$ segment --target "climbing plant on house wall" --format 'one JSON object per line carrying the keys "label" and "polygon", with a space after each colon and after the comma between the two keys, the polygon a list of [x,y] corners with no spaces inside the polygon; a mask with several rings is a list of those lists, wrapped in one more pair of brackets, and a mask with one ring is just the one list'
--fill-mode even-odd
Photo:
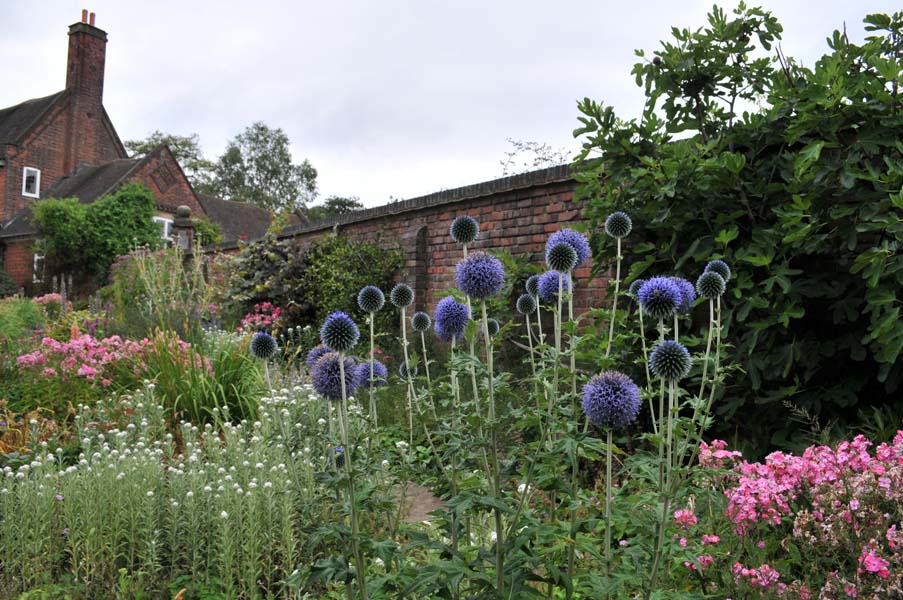
{"label": "climbing plant on house wall", "polygon": [[[590,197],[587,213],[599,232],[604,218],[615,209],[625,209],[644,225],[646,243],[627,248],[630,280],[722,256],[736,269],[728,318],[730,338],[739,366],[718,406],[725,427],[777,444],[800,442],[800,425],[787,417],[807,412],[822,422],[852,423],[863,406],[894,406],[903,382],[903,322],[900,318],[903,227],[903,105],[900,92],[903,14],[866,16],[866,42],[857,45],[841,30],[829,37],[829,51],[810,68],[782,55],[776,44],[783,29],[770,13],[741,4],[731,17],[716,7],[700,30],[673,29],[673,38],[649,56],[641,50],[633,72],[646,97],[640,118],[623,120],[611,107],[587,98],[579,103],[581,126],[574,132],[583,142],[579,197]],[[594,236],[598,257],[614,256],[603,235]]]}

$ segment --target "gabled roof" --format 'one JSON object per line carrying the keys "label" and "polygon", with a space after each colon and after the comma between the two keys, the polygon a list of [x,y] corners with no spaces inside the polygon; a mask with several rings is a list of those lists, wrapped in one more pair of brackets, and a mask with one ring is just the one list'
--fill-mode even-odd
{"label": "gabled roof", "polygon": [[42,193],[42,197],[49,198],[65,198],[76,197],[84,204],[89,204],[110,193],[121,183],[125,181],[133,170],[137,168],[144,158],[133,158],[110,161],[99,166],[83,166],[71,175],[64,177]]}
{"label": "gabled roof", "polygon": [[255,240],[263,237],[271,223],[271,215],[269,211],[248,203],[225,200],[202,194],[197,192],[198,201],[211,221],[221,225],[224,243],[239,240],[243,235],[249,240]]}
{"label": "gabled roof", "polygon": [[38,123],[41,117],[67,92],[64,90],[46,97],[29,100],[0,110],[0,146],[17,143]]}

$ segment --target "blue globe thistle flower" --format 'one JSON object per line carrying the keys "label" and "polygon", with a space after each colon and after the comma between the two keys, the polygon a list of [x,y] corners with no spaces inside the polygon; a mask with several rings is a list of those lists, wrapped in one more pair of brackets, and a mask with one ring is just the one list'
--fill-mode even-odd
{"label": "blue globe thistle flower", "polygon": [[331,352],[330,348],[323,344],[319,344],[321,345],[316,346],[309,351],[305,363],[309,370],[311,370],[318,359],[327,353]]}
{"label": "blue globe thistle flower", "polygon": [[577,253],[571,245],[565,242],[560,242],[550,247],[547,245],[545,260],[550,269],[562,272],[567,272],[572,270],[576,267],[577,261]]}
{"label": "blue globe thistle flower", "polygon": [[252,355],[259,359],[268,360],[274,356],[278,348],[276,341],[270,334],[264,331],[260,331],[254,335],[249,345],[249,349]]}
{"label": "blue globe thistle flower", "polygon": [[712,299],[723,295],[726,289],[726,285],[725,281],[720,274],[715,271],[708,271],[701,274],[696,283],[696,289],[699,295],[707,299]]}
{"label": "blue globe thistle flower", "polygon": [[411,287],[404,283],[399,283],[394,286],[390,292],[390,302],[398,308],[404,308],[413,303],[414,297],[414,292]]}
{"label": "blue globe thistle flower", "polygon": [[360,336],[359,329],[352,319],[346,313],[339,311],[335,311],[327,316],[320,331],[321,341],[332,350],[339,352],[347,352],[357,344]]}
{"label": "blue globe thistle flower", "polygon": [[357,297],[358,306],[363,312],[370,313],[375,313],[382,309],[385,303],[385,297],[382,291],[377,287],[369,284],[361,289]]}
{"label": "blue globe thistle flower", "polygon": [[686,347],[674,340],[665,340],[654,347],[649,358],[649,364],[652,374],[667,381],[676,381],[682,379],[688,375],[692,364],[692,358]]}
{"label": "blue globe thistle flower", "polygon": [[621,211],[617,211],[610,214],[607,218],[604,225],[605,232],[610,236],[614,238],[619,239],[626,237],[632,231],[632,222],[629,216],[625,213]]}
{"label": "blue globe thistle flower", "polygon": [[[539,296],[541,300],[547,303],[552,303],[557,302],[557,298],[559,287],[559,277],[561,274],[557,271],[551,270],[544,273],[540,276],[538,287]],[[569,281],[567,276],[563,277],[563,292],[569,293]]]}
{"label": "blue globe thistle flower", "polygon": [[517,311],[522,315],[534,313],[536,311],[537,305],[535,297],[529,293],[525,293],[518,297],[516,304]]}
{"label": "blue globe thistle flower", "polygon": [[450,229],[450,234],[454,241],[460,244],[470,244],[478,238],[480,231],[478,222],[470,216],[465,215],[456,218],[452,223]]}
{"label": "blue globe thistle flower", "polygon": [[526,292],[530,295],[535,297],[538,296],[538,288],[540,276],[538,275],[531,275],[526,281],[525,286]]}
{"label": "blue globe thistle flower", "polygon": [[677,311],[680,314],[687,314],[691,311],[692,306],[696,299],[696,294],[695,289],[692,283],[685,279],[677,277],[671,277],[672,280],[677,286],[680,291],[681,297],[680,303],[678,304]]}
{"label": "blue globe thistle flower", "polygon": [[595,376],[584,385],[582,392],[582,410],[597,427],[617,429],[625,427],[633,423],[637,418],[641,404],[641,393],[639,387],[627,376],[619,372],[610,371]]}
{"label": "blue globe thistle flower", "polygon": [[[371,370],[369,361],[358,364],[354,370],[353,385],[356,388],[369,387]],[[373,364],[373,387],[379,387],[387,384],[388,371],[386,366],[381,362],[374,359]]]}
{"label": "blue globe thistle flower", "polygon": [[639,302],[643,312],[656,319],[662,319],[670,317],[676,311],[682,300],[682,294],[679,287],[668,277],[652,277],[640,287],[638,294]]}
{"label": "blue globe thistle flower", "polygon": [[730,281],[732,273],[730,268],[727,263],[721,260],[713,260],[708,263],[704,270],[705,272],[712,271],[716,272],[724,279],[725,283]]}
{"label": "blue globe thistle flower", "polygon": [[555,245],[562,242],[568,243],[575,251],[577,255],[577,263],[574,268],[581,265],[590,257],[591,252],[588,240],[583,234],[571,229],[561,229],[551,235],[547,241],[546,248],[546,252]]}
{"label": "blue globe thistle flower", "polygon": [[500,260],[483,252],[474,252],[456,265],[456,284],[461,291],[472,298],[479,300],[485,299],[499,292],[504,284],[505,278],[504,269]]}
{"label": "blue globe thistle flower", "polygon": [[499,321],[494,318],[487,318],[487,327],[490,338],[494,338],[499,332],[501,327]]}
{"label": "blue globe thistle flower", "polygon": [[414,331],[421,332],[428,330],[432,326],[432,321],[430,317],[427,313],[418,311],[411,318],[412,327]]}
{"label": "blue globe thistle flower", "polygon": [[647,280],[643,279],[637,279],[631,283],[628,289],[628,295],[634,299],[638,299],[639,289],[645,284]]}
{"label": "blue globe thistle flower", "polygon": [[464,304],[457,302],[453,296],[447,296],[439,301],[436,307],[434,329],[438,337],[444,341],[449,342],[453,339],[459,339],[463,338],[467,325],[470,320],[470,313],[468,307]]}
{"label": "blue globe thistle flower", "polygon": [[407,363],[402,362],[399,367],[399,376],[403,379],[407,380],[409,377],[409,373],[411,378],[417,377],[418,372],[418,368],[412,365],[409,369]]}
{"label": "blue globe thistle flower", "polygon": [[[342,379],[340,369],[339,352],[328,352],[322,356],[315,362],[311,371],[311,382],[316,392],[328,400],[337,401],[342,400],[341,389]],[[354,379],[356,366],[355,361],[350,357],[345,356],[343,360],[346,395],[351,396],[356,388]]]}

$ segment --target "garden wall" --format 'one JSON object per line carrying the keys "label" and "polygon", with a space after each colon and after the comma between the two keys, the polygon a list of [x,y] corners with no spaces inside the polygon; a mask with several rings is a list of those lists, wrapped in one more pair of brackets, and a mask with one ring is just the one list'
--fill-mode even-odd
{"label": "garden wall", "polygon": [[[478,219],[481,227],[480,239],[469,248],[501,250],[525,261],[540,263],[544,260],[544,244],[552,231],[581,222],[582,203],[572,201],[577,185],[567,164],[473,185],[447,190],[286,229],[279,237],[292,238],[305,245],[333,231],[352,238],[374,243],[384,248],[401,248],[405,256],[404,272],[397,277],[415,288],[417,309],[432,311],[436,304],[454,285],[455,264],[462,258],[461,249],[449,236],[449,226],[455,217],[466,214]],[[588,280],[591,263],[577,270],[578,285],[574,304],[578,311],[600,306],[599,300],[604,293],[603,279]],[[237,247],[230,246],[221,250],[236,253]]]}

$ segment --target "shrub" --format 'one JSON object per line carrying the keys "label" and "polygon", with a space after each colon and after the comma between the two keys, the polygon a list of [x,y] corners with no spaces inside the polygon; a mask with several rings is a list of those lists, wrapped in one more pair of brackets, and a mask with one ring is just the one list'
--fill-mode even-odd
{"label": "shrub", "polygon": [[10,275],[0,266],[0,299],[15,295],[18,291],[18,288]]}

